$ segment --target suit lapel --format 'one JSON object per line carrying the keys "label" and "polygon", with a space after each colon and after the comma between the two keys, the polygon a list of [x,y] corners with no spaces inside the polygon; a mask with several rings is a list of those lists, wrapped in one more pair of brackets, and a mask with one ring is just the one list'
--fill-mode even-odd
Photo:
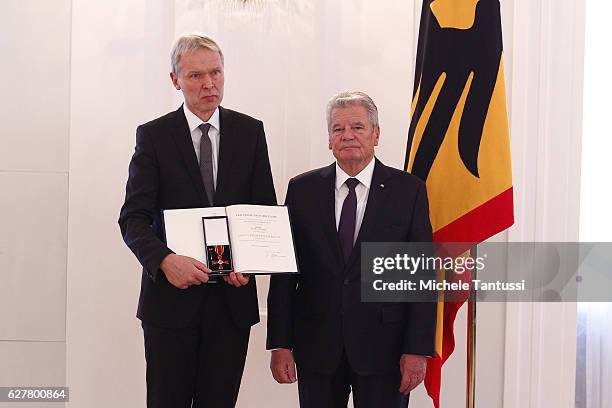
{"label": "suit lapel", "polygon": [[229,176],[231,173],[231,166],[233,153],[236,142],[237,133],[234,122],[229,117],[231,113],[219,106],[219,117],[221,130],[219,144],[219,153],[218,162],[217,179],[214,202],[225,203],[223,199],[226,185],[230,184]]}
{"label": "suit lapel", "polygon": [[176,116],[176,125],[173,129],[173,136],[176,144],[185,164],[190,177],[200,197],[204,203],[208,203],[208,199],[206,194],[201,176],[196,154],[187,121],[183,109],[184,109],[183,105],[175,112]]}
{"label": "suit lapel", "polygon": [[328,238],[328,246],[336,263],[337,267],[332,270],[341,272],[344,266],[344,261],[336,228],[335,209],[335,189],[336,173],[335,162],[324,168],[321,172],[323,182],[320,199],[321,209],[320,214],[323,214],[322,224],[324,236]]}
{"label": "suit lapel", "polygon": [[372,230],[376,227],[378,215],[384,210],[384,203],[386,202],[390,189],[383,183],[390,177],[386,167],[377,159],[375,159],[375,165],[369,192],[365,211],[361,226],[352,252],[346,265],[347,270],[361,257],[361,243],[366,241]]}

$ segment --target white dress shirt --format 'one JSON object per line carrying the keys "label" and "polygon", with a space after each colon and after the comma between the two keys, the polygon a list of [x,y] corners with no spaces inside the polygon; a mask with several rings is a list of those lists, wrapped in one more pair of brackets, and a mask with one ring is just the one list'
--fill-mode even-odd
{"label": "white dress shirt", "polygon": [[[359,173],[355,177],[359,182],[355,189],[357,201],[356,218],[355,231],[353,239],[353,243],[356,241],[363,219],[368,198],[374,169],[375,160],[373,157],[369,164]],[[351,177],[341,169],[336,161],[335,205],[335,209],[336,229],[338,229],[342,208],[345,199],[349,192],[349,189],[345,183],[346,180]]]}
{"label": "white dress shirt", "polygon": [[202,123],[208,123],[211,125],[208,132],[208,136],[211,140],[212,154],[213,179],[214,187],[216,190],[217,180],[218,160],[220,137],[220,130],[219,109],[217,108],[207,122],[204,122],[188,109],[185,103],[184,106],[184,111],[190,132],[198,163],[200,162],[200,139],[202,135],[202,132],[199,127]]}

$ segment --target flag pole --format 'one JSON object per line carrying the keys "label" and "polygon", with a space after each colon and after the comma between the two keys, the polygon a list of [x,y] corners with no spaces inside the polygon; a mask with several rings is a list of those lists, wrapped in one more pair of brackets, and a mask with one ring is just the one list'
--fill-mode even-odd
{"label": "flag pole", "polygon": [[[468,300],[468,318],[467,316],[468,330],[467,359],[466,404],[467,408],[475,408],[475,382],[476,360],[476,291],[474,285],[470,284],[470,296]],[[472,271],[472,279],[477,279],[477,271],[475,267]],[[475,245],[470,254],[475,258],[477,250]]]}

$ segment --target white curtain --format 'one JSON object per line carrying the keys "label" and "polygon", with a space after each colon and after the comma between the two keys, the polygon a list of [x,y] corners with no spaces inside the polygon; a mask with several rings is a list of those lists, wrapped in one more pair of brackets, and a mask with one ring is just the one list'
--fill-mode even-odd
{"label": "white curtain", "polygon": [[[612,33],[612,27],[609,23],[608,17],[612,11],[612,5],[608,2],[586,2],[585,26],[584,107],[582,148],[580,222],[580,241],[610,241],[609,232],[612,227],[612,217],[609,211],[609,203],[612,198],[612,191],[608,188],[602,188],[601,175],[608,177],[612,171],[609,155],[612,143],[609,137],[609,115],[608,102],[612,87],[610,81],[601,79],[608,77],[612,56],[607,51]],[[578,332],[577,391],[576,408],[612,408],[612,303],[583,303],[578,305],[579,321]]]}
{"label": "white curtain", "polygon": [[612,303],[583,303],[578,306],[579,319],[578,350],[577,395],[576,408],[612,408]]}

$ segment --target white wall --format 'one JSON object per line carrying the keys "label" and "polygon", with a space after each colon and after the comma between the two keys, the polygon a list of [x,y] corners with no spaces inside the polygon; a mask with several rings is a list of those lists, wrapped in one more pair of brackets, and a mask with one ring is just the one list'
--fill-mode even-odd
{"label": "white wall", "polygon": [[70,128],[70,168],[67,327],[68,357],[68,384],[71,388],[71,404],[80,407],[144,407],[144,359],[141,329],[135,314],[140,282],[140,274],[137,262],[123,243],[117,223],[119,209],[123,201],[128,162],[133,151],[136,126],[167,111],[171,105],[171,85],[168,79],[168,52],[172,39],[172,3],[167,1],[116,1],[73,0],[72,24],[71,95]]}
{"label": "white wall", "polygon": [[[168,52],[176,34],[197,29],[217,36],[226,52],[226,105],[264,119],[279,200],[283,201],[287,180],[297,173],[330,162],[324,122],[324,103],[336,91],[358,88],[371,94],[381,109],[381,143],[377,155],[389,165],[403,166],[413,78],[413,65],[420,1],[374,0],[258,0],[247,10],[230,0],[81,0],[27,3],[12,1],[3,4],[1,48],[26,74],[28,81],[7,81],[1,122],[3,148],[0,152],[0,188],[12,194],[0,204],[1,215],[11,211],[24,216],[0,216],[2,231],[10,231],[0,237],[0,265],[10,278],[0,288],[0,360],[12,355],[11,364],[0,366],[0,386],[22,381],[65,383],[65,360],[73,407],[135,407],[144,405],[144,364],[141,329],[135,315],[140,276],[138,264],[123,243],[116,223],[137,125],[175,108],[181,100],[168,81]],[[572,0],[506,0],[502,7],[514,170],[517,225],[496,240],[576,240],[581,115],[583,3]],[[553,307],[480,303],[478,318],[477,405],[491,407],[549,407],[544,395],[554,395],[556,406],[570,406],[573,390],[572,305]],[[277,387],[268,375],[268,353],[264,350],[266,281],[259,279],[263,322],[254,329],[238,407],[287,407],[296,405],[295,386]],[[442,403],[445,408],[463,405],[465,390],[465,315],[463,309],[457,320],[457,350],[443,373]],[[411,407],[430,407],[422,388],[413,395]],[[30,370],[39,356],[47,357],[46,370]],[[12,63],[0,66],[5,78],[16,78]],[[43,38],[44,45],[33,62],[30,53]],[[566,339],[550,348],[551,339]],[[40,256],[31,257],[26,247]]]}
{"label": "white wall", "polygon": [[[42,0],[25,2],[10,0],[2,2],[0,16],[0,51],[3,59],[0,65],[2,104],[0,111],[0,232],[0,269],[2,276],[0,287],[0,386],[40,386],[65,384],[66,370],[65,317],[68,198],[68,160],[70,101],[69,97],[70,59],[70,0],[60,0],[50,3]],[[19,404],[26,408],[37,404]]]}
{"label": "white wall", "polygon": [[602,177],[612,173],[612,164],[607,153],[612,151],[612,141],[609,120],[609,99],[612,92],[612,82],[604,79],[609,77],[608,67],[612,66],[612,55],[607,52],[603,52],[612,37],[612,28],[605,17],[612,15],[612,4],[605,2],[590,2],[586,9],[586,34],[584,96],[584,132],[582,148],[582,156],[584,161],[582,168],[580,238],[586,241],[610,241],[609,232],[612,228],[612,215],[608,210],[609,204],[612,200],[612,190],[601,186]]}

